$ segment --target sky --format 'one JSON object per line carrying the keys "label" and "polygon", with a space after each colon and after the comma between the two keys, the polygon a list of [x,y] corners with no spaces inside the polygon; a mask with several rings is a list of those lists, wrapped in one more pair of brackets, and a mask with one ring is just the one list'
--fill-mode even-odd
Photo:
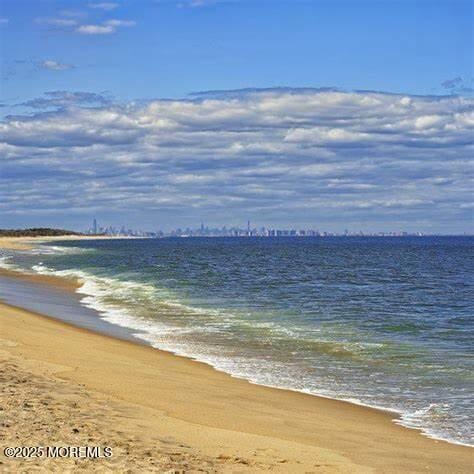
{"label": "sky", "polygon": [[84,231],[95,216],[100,224],[135,227],[152,230],[180,227],[245,225],[248,219],[257,226],[309,228],[332,231],[413,231],[449,233],[473,232],[472,171],[474,112],[473,85],[473,5],[472,1],[214,0],[1,0],[0,9],[0,227],[54,226]]}

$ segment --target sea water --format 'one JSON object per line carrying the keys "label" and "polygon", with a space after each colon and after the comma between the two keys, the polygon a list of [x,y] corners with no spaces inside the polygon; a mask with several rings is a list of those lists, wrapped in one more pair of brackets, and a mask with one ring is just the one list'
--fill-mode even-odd
{"label": "sea water", "polygon": [[32,252],[3,252],[3,266],[48,274],[79,277],[82,283],[78,291],[83,305],[104,322],[124,328],[149,345],[208,363],[220,370],[255,383],[295,390],[391,410],[400,414],[399,424],[422,429],[427,436],[473,445],[473,283],[474,237],[419,237],[387,238],[330,237],[326,238],[198,238],[67,241],[39,246]]}

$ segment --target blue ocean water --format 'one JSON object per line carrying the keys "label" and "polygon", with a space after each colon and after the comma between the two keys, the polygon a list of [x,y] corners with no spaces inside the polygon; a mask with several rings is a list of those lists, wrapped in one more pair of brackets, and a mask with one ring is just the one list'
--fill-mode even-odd
{"label": "blue ocean water", "polygon": [[154,346],[209,363],[221,370],[256,383],[302,391],[396,411],[403,425],[422,429],[427,435],[460,443],[473,444],[473,364],[473,283],[474,237],[427,237],[377,238],[335,237],[329,238],[220,238],[73,241],[43,245],[33,253],[19,252],[11,255],[4,263],[37,272],[79,277],[83,283],[79,291],[84,305],[96,311],[104,321],[130,329],[136,336]]}

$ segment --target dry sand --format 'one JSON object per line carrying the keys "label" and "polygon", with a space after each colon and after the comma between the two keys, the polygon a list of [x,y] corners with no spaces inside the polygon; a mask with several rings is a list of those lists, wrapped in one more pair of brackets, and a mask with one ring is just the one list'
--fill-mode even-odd
{"label": "dry sand", "polygon": [[106,236],[98,235],[100,236],[78,235],[67,235],[63,236],[56,236],[34,237],[0,237],[0,248],[15,250],[29,250],[33,247],[35,243],[60,241],[81,240],[100,240],[123,239],[132,239],[136,237],[112,236]]}
{"label": "dry sand", "polygon": [[22,472],[33,470],[68,472],[79,470],[105,472],[247,472],[269,471],[295,473],[317,472],[326,473],[380,472],[385,473],[472,473],[474,454],[472,449],[426,438],[418,432],[396,425],[391,414],[334,400],[254,385],[219,372],[206,365],[145,346],[104,336],[17,308],[0,304],[1,409],[0,413],[1,447],[10,446],[111,446],[115,455],[109,459],[7,459],[0,454],[0,470],[6,472]]}
{"label": "dry sand", "polygon": [[[19,237],[14,238],[8,237],[0,237],[0,248],[16,250],[27,250],[31,248],[31,245],[28,243],[32,240],[31,238]],[[39,240],[38,238],[34,240]]]}

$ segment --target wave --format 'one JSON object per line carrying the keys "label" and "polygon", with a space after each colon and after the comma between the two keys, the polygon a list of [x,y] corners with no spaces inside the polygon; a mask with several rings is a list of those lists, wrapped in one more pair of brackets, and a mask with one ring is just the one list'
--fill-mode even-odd
{"label": "wave", "polygon": [[[314,381],[302,377],[298,367],[290,363],[252,355],[250,350],[245,356],[233,353],[228,347],[214,348],[201,340],[204,333],[207,337],[217,332],[223,337],[233,330],[253,331],[260,335],[265,334],[268,344],[297,343],[298,349],[341,359],[356,358],[370,361],[373,354],[386,348],[384,344],[327,340],[316,334],[321,330],[316,328],[309,337],[304,337],[304,330],[286,327],[267,321],[250,321],[226,310],[201,308],[184,303],[169,290],[158,288],[153,284],[94,275],[79,269],[57,270],[38,263],[31,268],[38,273],[78,279],[82,284],[76,291],[82,295],[81,304],[98,312],[100,318],[112,324],[129,329],[135,337],[142,340],[156,348],[206,363],[218,370],[253,383],[297,391],[395,412],[400,416],[395,422],[410,428],[421,429],[426,436],[468,446],[473,445],[463,441],[461,432],[457,437],[436,425],[443,422],[449,410],[449,405],[430,404],[423,408],[409,409],[399,406],[388,406],[373,401],[366,403],[371,397],[351,396],[346,389],[339,392],[337,385],[331,388],[315,385]],[[192,325],[186,325],[189,321],[186,316],[194,316]],[[173,318],[160,318],[161,314]]]}
{"label": "wave", "polygon": [[[98,269],[54,269],[51,257],[93,252],[98,249],[44,245],[29,251],[0,251],[0,268],[78,279],[81,284],[77,291],[81,296],[81,304],[94,310],[102,320],[127,329],[137,338],[154,347],[206,363],[221,371],[257,384],[292,390],[391,411],[400,414],[395,422],[410,428],[421,429],[424,435],[462,445],[474,446],[468,439],[463,407],[464,399],[445,397],[454,404],[436,403],[436,394],[425,393],[414,399],[416,403],[409,403],[402,397],[390,396],[391,388],[383,378],[388,373],[385,369],[393,363],[393,368],[403,371],[404,364],[416,365],[422,347],[402,347],[400,343],[376,342],[362,332],[340,330],[335,326],[312,326],[298,327],[293,320],[271,314],[219,307],[208,308],[205,300],[188,300],[181,294],[145,281],[138,281],[145,276],[139,273],[98,274]],[[368,387],[356,380],[359,366],[371,367],[375,382]],[[316,370],[306,372],[306,363]],[[351,339],[346,341],[345,335],[350,333]],[[394,332],[400,330],[397,326],[390,329]],[[394,378],[394,389],[398,380]]]}
{"label": "wave", "polygon": [[[23,255],[27,256],[34,255],[40,256],[43,255],[47,256],[56,255],[69,255],[87,253],[96,251],[95,249],[72,247],[64,247],[48,245],[49,246],[38,246],[38,247],[26,250],[10,250],[0,249],[0,268],[17,271],[18,272],[27,273],[31,270],[20,265],[16,261],[16,257]],[[40,271],[37,272],[34,268],[30,269],[38,273],[41,273],[41,268],[42,262],[40,262],[38,267]]]}
{"label": "wave", "polygon": [[33,255],[71,255],[76,254],[91,253],[96,251],[96,249],[90,248],[73,247],[73,246],[64,247],[51,245],[45,246],[39,246],[23,252]]}
{"label": "wave", "polygon": [[2,268],[8,270],[12,270],[17,269],[17,266],[14,264],[12,262],[13,257],[8,255],[1,255],[0,253],[0,268]]}

